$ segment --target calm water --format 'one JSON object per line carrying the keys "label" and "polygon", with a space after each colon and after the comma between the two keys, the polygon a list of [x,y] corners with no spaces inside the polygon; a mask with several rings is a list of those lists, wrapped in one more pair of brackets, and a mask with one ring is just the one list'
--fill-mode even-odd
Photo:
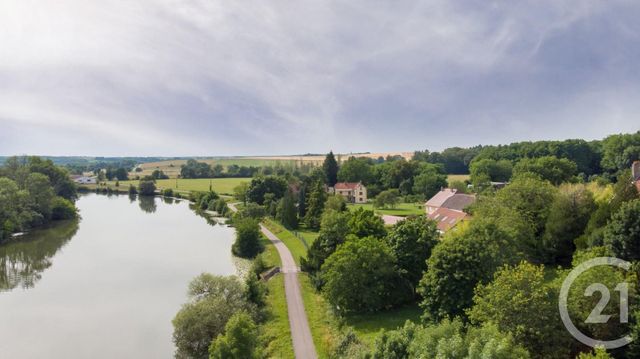
{"label": "calm water", "polygon": [[19,242],[0,246],[0,358],[171,358],[174,351],[171,320],[186,298],[186,289],[190,279],[202,272],[226,275],[236,273],[236,266],[230,250],[234,234],[233,229],[222,225],[213,226],[190,210],[187,201],[168,203],[159,198],[131,199],[127,196],[109,196],[91,194],[82,196],[77,203],[81,211],[82,220],[62,223],[52,228],[32,233]]}

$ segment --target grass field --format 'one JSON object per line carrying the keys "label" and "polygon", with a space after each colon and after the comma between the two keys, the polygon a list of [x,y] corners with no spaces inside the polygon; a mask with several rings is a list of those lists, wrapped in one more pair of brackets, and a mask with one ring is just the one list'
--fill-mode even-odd
{"label": "grass field", "polygon": [[[220,194],[225,194],[232,195],[235,187],[241,183],[245,182],[249,182],[252,178],[216,178],[212,179],[163,179],[155,181],[158,189],[163,189],[170,188],[176,191],[184,193],[195,191],[208,191],[211,183],[211,189]],[[137,186],[139,181],[137,180],[132,180],[128,181],[120,181],[118,185],[126,190],[130,184]],[[107,183],[111,187],[115,186],[115,181],[111,181]]]}
{"label": "grass field", "polygon": [[393,209],[389,208],[383,209],[374,209],[372,203],[367,203],[365,204],[349,204],[348,207],[352,209],[355,209],[359,207],[370,210],[374,210],[375,213],[399,216],[420,215],[425,213],[424,209],[424,205],[421,203],[400,203]]}
{"label": "grass field", "polygon": [[450,174],[449,176],[448,174],[447,180],[450,184],[453,181],[463,181],[469,180],[470,176],[471,175],[466,174],[460,175]]}
{"label": "grass field", "polygon": [[413,305],[397,309],[369,314],[347,316],[345,319],[346,324],[353,327],[355,332],[362,341],[370,347],[374,344],[376,338],[381,330],[393,330],[404,325],[407,319],[419,324],[422,312],[417,305]]}

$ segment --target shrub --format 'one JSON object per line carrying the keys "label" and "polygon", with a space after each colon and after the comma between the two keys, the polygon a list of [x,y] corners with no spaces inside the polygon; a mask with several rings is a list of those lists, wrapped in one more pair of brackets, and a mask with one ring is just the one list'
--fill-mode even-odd
{"label": "shrub", "polygon": [[141,180],[139,184],[139,191],[140,195],[145,196],[150,196],[155,195],[156,188],[155,184],[153,180]]}
{"label": "shrub", "polygon": [[163,195],[166,197],[172,197],[174,194],[172,189],[171,188],[167,188],[163,190]]}
{"label": "shrub", "polygon": [[60,197],[55,197],[52,203],[52,219],[55,220],[71,219],[76,218],[77,214],[77,210],[74,204],[70,201],[64,198]]}
{"label": "shrub", "polygon": [[234,255],[245,258],[252,258],[261,252],[264,248],[261,242],[261,236],[259,230],[259,226],[257,221],[253,219],[241,219],[233,221],[236,229],[236,240],[232,247],[232,251]]}

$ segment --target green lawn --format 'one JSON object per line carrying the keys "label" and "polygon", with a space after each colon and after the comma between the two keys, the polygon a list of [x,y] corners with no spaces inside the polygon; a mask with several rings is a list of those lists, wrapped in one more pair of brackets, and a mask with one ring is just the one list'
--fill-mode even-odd
{"label": "green lawn", "polygon": [[272,358],[294,358],[290,327],[289,323],[287,307],[284,286],[284,279],[283,275],[279,274],[270,279],[267,283],[268,290],[267,301],[266,305],[268,309],[267,320],[261,325],[262,333],[262,339],[266,345],[264,349],[267,357]]}
{"label": "green lawn", "polygon": [[453,174],[449,174],[447,180],[450,184],[453,181],[463,181],[469,180],[470,176],[471,175],[465,174],[459,175]]}
{"label": "green lawn", "polygon": [[347,316],[345,319],[346,324],[353,327],[355,332],[362,341],[370,347],[374,344],[376,338],[381,330],[393,330],[404,325],[407,319],[418,323],[422,314],[422,310],[416,305],[405,307],[388,311],[380,312],[369,314]]}
{"label": "green lawn", "polygon": [[285,244],[291,252],[297,265],[300,265],[300,257],[306,257],[307,249],[301,240],[295,236],[276,221],[269,219],[264,219],[263,224]]}
{"label": "green lawn", "polygon": [[359,207],[362,207],[369,210],[374,210],[375,213],[380,214],[392,215],[399,216],[420,215],[425,214],[424,204],[420,203],[400,203],[394,208],[374,209],[372,203],[367,203],[365,204],[349,204],[348,207],[352,209],[355,209]]}
{"label": "green lawn", "polygon": [[[210,187],[215,191],[221,194],[227,194],[232,195],[235,187],[241,183],[245,182],[249,182],[252,178],[216,178],[212,179],[163,179],[155,181],[158,189],[164,189],[169,188],[184,193],[192,191],[208,191]],[[139,181],[135,180],[129,181],[120,181],[119,184],[120,188],[124,188],[126,190],[130,184],[137,186]],[[115,186],[115,181],[107,182],[109,186]]]}
{"label": "green lawn", "polygon": [[304,228],[300,228],[294,232],[304,238],[305,241],[310,248],[313,243],[317,238],[319,234],[320,233]]}

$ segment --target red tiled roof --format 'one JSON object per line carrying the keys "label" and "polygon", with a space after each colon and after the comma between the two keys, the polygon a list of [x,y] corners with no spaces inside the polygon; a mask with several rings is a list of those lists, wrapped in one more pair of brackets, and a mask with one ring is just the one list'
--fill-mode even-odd
{"label": "red tiled roof", "polygon": [[360,185],[360,183],[341,182],[337,182],[334,188],[337,189],[344,190],[346,189],[355,190],[358,185]]}
{"label": "red tiled roof", "polygon": [[467,214],[461,211],[453,210],[446,208],[441,207],[432,213],[428,215],[428,218],[433,220],[437,222],[437,228],[443,232],[448,230],[467,217]]}

